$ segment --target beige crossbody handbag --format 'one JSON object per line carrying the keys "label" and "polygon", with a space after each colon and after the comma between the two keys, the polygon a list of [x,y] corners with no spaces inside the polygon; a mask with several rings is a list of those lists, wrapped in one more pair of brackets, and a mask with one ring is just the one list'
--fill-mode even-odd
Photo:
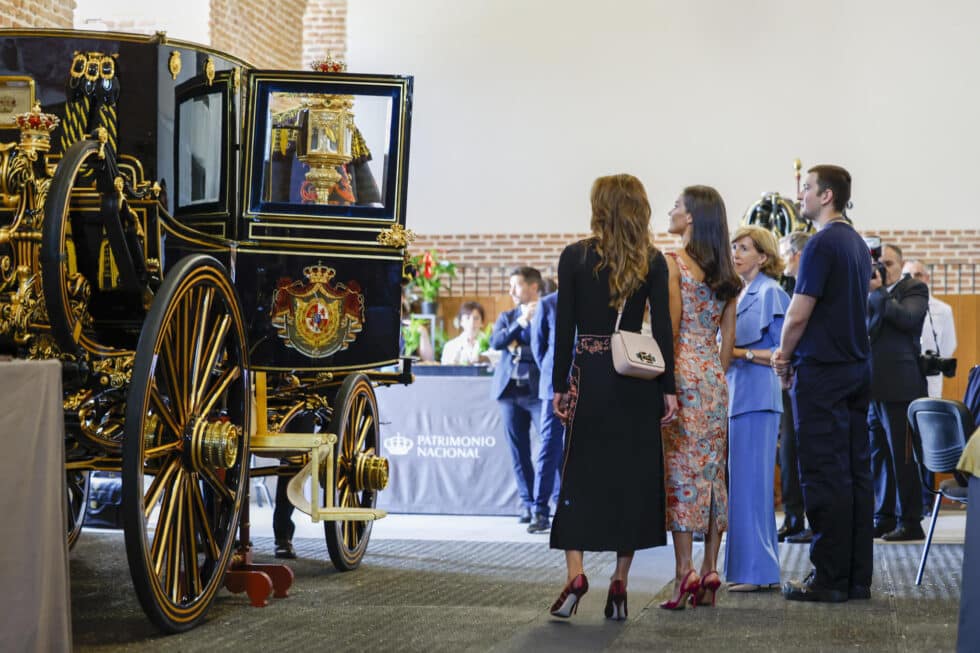
{"label": "beige crossbody handbag", "polygon": [[665,360],[657,342],[653,337],[634,332],[620,330],[620,323],[625,305],[625,299],[618,313],[615,327],[611,337],[611,350],[614,368],[620,375],[644,379],[652,379],[657,377],[665,371]]}

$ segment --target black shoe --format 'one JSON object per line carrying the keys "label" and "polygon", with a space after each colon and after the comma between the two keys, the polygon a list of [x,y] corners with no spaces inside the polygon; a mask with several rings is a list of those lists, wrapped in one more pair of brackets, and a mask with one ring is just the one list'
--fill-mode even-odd
{"label": "black shoe", "polygon": [[800,543],[810,543],[813,539],[813,534],[811,529],[805,529],[794,535],[792,535],[785,538],[785,542],[797,544]]}
{"label": "black shoe", "polygon": [[848,592],[823,587],[817,584],[815,578],[815,571],[811,571],[805,580],[801,582],[788,582],[783,584],[782,591],[784,599],[798,601],[827,602],[836,603],[848,601]]}
{"label": "black shoe", "polygon": [[548,531],[550,528],[550,521],[547,515],[541,514],[536,514],[527,529],[527,533],[540,533]]}
{"label": "black shoe", "polygon": [[904,524],[883,535],[882,539],[889,542],[916,541],[925,539],[925,534],[920,525],[904,525]]}
{"label": "black shoe", "polygon": [[779,542],[783,542],[787,537],[795,535],[802,532],[804,530],[803,526],[799,524],[791,526],[785,522],[777,531],[777,538]]}
{"label": "black shoe", "polygon": [[531,512],[529,508],[524,508],[521,514],[520,514],[518,522],[522,524],[528,524],[532,521],[532,517]]}
{"label": "black shoe", "polygon": [[891,531],[895,530],[895,524],[893,523],[889,524],[884,522],[874,524],[873,535],[874,538],[880,538]]}
{"label": "black shoe", "polygon": [[869,586],[853,585],[848,589],[848,598],[851,600],[867,600],[871,599],[871,589]]}
{"label": "black shoe", "polygon": [[287,540],[277,540],[275,543],[275,548],[274,557],[282,559],[294,559],[297,557],[291,541]]}

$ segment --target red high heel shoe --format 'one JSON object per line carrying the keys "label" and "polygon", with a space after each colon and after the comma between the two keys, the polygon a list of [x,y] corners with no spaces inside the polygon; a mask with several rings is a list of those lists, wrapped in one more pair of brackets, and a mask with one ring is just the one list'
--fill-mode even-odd
{"label": "red high heel shoe", "polygon": [[623,583],[619,580],[613,580],[609,587],[605,609],[605,618],[615,620],[625,620],[627,616],[627,593]]}
{"label": "red high heel shoe", "polygon": [[697,602],[696,593],[698,589],[700,580],[693,568],[684,577],[680,585],[679,596],[676,600],[668,600],[659,604],[659,608],[670,610],[677,610],[684,609],[686,605],[688,595],[692,595],[693,604],[696,608]]}
{"label": "red high heel shoe", "polygon": [[[700,581],[699,588],[691,598],[692,606],[714,607],[716,602],[717,592],[720,589],[721,583],[720,577],[717,571],[712,570],[706,574]],[[710,602],[706,601],[709,590],[711,594]]]}
{"label": "red high heel shoe", "polygon": [[588,590],[588,582],[585,574],[579,574],[572,579],[565,587],[558,598],[551,607],[550,614],[556,617],[567,618],[576,613],[578,605],[582,597]]}

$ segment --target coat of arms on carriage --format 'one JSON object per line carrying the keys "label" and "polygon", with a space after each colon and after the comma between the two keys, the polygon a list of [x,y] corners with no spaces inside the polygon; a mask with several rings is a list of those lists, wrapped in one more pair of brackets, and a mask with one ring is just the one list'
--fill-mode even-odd
{"label": "coat of arms on carriage", "polygon": [[337,271],[321,264],[305,267],[303,273],[307,281],[294,281],[288,278],[281,278],[274,293],[271,320],[284,344],[312,358],[324,358],[347,348],[362,329],[364,320],[364,296],[357,281],[349,281],[346,285],[330,283]]}

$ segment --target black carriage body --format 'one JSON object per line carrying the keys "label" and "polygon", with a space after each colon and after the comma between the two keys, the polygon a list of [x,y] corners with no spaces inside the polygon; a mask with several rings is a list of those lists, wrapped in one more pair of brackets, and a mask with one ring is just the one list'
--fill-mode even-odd
{"label": "black carriage body", "polygon": [[[412,94],[411,77],[292,71],[255,71],[242,61],[207,48],[153,36],[53,30],[0,30],[0,110],[10,103],[13,113],[29,110],[20,94],[25,83],[44,111],[60,117],[63,126],[51,136],[50,164],[56,164],[65,147],[61,135],[71,119],[66,113],[70,66],[78,53],[111,56],[118,85],[116,158],[136,182],[161,184],[158,199],[128,202],[140,221],[145,258],[160,262],[160,278],[185,255],[204,252],[220,260],[233,276],[248,330],[251,366],[260,371],[332,371],[367,369],[398,362],[400,327],[400,290],[405,244],[380,244],[378,234],[405,225]],[[132,349],[146,310],[135,293],[103,292],[93,278],[90,305],[98,324],[92,339],[112,347]],[[356,136],[353,161],[316,163],[315,149],[329,142],[329,126],[314,119],[314,112],[339,98],[345,101]],[[85,246],[83,230],[100,231],[98,195],[89,201],[75,193],[72,214],[87,216],[76,228],[76,247]],[[342,174],[333,191],[317,193],[306,178],[316,166]],[[0,140],[16,141],[16,128],[0,125]],[[332,340],[322,337],[334,320],[343,322]],[[88,259],[98,258],[99,237],[90,239]],[[81,271],[89,278],[98,275],[94,269]],[[5,91],[14,99],[5,104]]]}

